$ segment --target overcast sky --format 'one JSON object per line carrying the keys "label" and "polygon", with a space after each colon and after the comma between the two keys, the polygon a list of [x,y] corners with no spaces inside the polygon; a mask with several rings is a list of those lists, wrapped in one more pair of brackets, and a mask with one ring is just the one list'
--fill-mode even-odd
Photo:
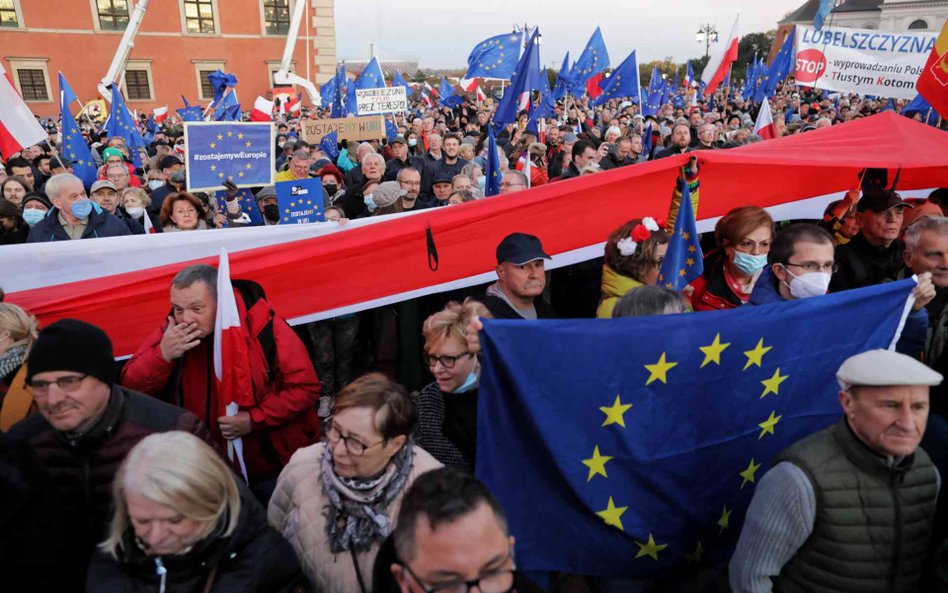
{"label": "overcast sky", "polygon": [[340,60],[357,60],[369,57],[369,43],[375,43],[380,58],[417,60],[422,68],[462,68],[474,44],[490,36],[510,31],[513,23],[539,25],[542,36],[541,58],[544,65],[559,68],[565,52],[571,51],[571,60],[576,60],[595,27],[600,25],[609,53],[611,65],[616,66],[633,50],[638,50],[639,63],[671,56],[678,62],[704,55],[704,46],[697,43],[695,34],[702,23],[714,24],[723,38],[729,32],[735,17],[740,12],[740,34],[770,30],[790,11],[802,5],[804,0],[478,0],[471,2],[432,0],[336,0],[335,7],[337,54]]}

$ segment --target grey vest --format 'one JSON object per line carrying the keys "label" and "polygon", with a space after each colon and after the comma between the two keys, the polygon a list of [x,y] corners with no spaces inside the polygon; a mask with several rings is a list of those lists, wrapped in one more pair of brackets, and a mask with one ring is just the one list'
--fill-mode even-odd
{"label": "grey vest", "polygon": [[921,448],[894,467],[868,449],[854,434],[844,420],[794,444],[779,455],[776,462],[787,461],[803,469],[814,488],[816,503],[816,518],[812,534],[774,580],[773,593],[913,593],[919,590],[931,535],[937,490],[936,472],[928,456]]}

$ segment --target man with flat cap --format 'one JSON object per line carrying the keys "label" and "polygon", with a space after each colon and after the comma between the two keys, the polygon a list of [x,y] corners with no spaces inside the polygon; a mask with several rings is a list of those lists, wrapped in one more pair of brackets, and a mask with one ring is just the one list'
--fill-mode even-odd
{"label": "man with flat cap", "polygon": [[886,350],[873,350],[847,358],[836,372],[844,416],[840,421],[793,444],[776,457],[775,464],[761,479],[747,512],[744,527],[729,568],[732,593],[792,592],[831,593],[920,592],[930,549],[933,519],[940,480],[937,470],[919,444],[925,432],[929,410],[929,387],[941,384],[943,376],[910,357]]}
{"label": "man with flat cap", "polygon": [[498,281],[487,288],[483,302],[495,319],[530,319],[555,318],[556,314],[552,307],[541,297],[546,285],[546,278],[544,261],[552,258],[544,252],[540,239],[535,236],[523,233],[512,233],[503,239],[496,249]]}

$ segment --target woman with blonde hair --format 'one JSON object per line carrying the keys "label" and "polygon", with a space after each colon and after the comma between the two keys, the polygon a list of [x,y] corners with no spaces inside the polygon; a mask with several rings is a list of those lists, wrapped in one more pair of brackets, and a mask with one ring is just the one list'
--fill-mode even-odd
{"label": "woman with blonde hair", "polygon": [[25,363],[31,347],[38,334],[38,325],[35,317],[16,305],[0,302],[0,432],[5,432],[14,424],[35,410],[32,394],[26,385],[26,367]]}
{"label": "woman with blonde hair", "polygon": [[435,379],[417,394],[419,420],[416,434],[419,444],[446,466],[473,471],[475,458],[476,436],[477,396],[481,369],[477,355],[469,349],[466,335],[468,327],[476,317],[492,317],[483,303],[467,298],[463,303],[449,302],[443,310],[432,315],[424,322],[422,331],[424,339],[423,361]]}
{"label": "woman with blonde hair", "polygon": [[299,566],[288,543],[267,526],[264,512],[248,489],[238,485],[230,468],[207,443],[187,432],[173,431],[148,435],[133,448],[123,462],[113,482],[114,512],[107,537],[89,568],[86,587],[87,593],[108,592],[156,591],[160,593],[259,592],[278,592],[287,590],[295,584],[299,575]]}

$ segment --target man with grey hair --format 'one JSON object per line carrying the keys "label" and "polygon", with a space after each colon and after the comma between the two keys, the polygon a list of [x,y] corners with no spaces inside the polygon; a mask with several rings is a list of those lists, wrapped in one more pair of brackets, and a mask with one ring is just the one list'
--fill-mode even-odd
{"label": "man with grey hair", "polygon": [[286,181],[296,181],[312,177],[310,170],[310,154],[307,150],[301,149],[296,149],[293,153],[288,162],[287,170],[279,173],[275,176],[275,182]]}
{"label": "man with grey hair", "polygon": [[[251,490],[265,504],[273,490],[279,473],[297,449],[318,442],[320,433],[316,409],[320,386],[306,347],[286,321],[274,312],[259,284],[246,280],[233,280],[233,290],[241,311],[240,327],[245,329],[247,351],[233,354],[244,359],[248,376],[247,393],[220,393],[221,386],[214,377],[214,336],[218,302],[216,269],[203,263],[184,268],[173,278],[170,289],[171,314],[144,342],[122,370],[121,385],[180,405],[197,416],[207,425],[218,444],[224,447],[238,438],[242,439],[246,473]],[[231,402],[240,403],[237,414],[225,414],[225,406]]]}
{"label": "man with grey hair", "polygon": [[376,152],[372,145],[367,142],[357,143],[350,145],[349,155],[355,157],[355,165],[345,173],[344,181],[347,188],[356,185],[362,186],[366,181],[362,167],[366,156]]}
{"label": "man with grey hair", "polygon": [[507,194],[528,189],[527,177],[522,171],[516,170],[509,170],[504,173],[500,183],[500,195]]}
{"label": "man with grey hair", "polygon": [[96,238],[130,235],[131,231],[121,220],[98,207],[88,198],[81,179],[70,173],[61,173],[51,177],[46,183],[45,190],[54,207],[50,213],[30,230],[27,242],[42,242]]}
{"label": "man with grey hair", "polygon": [[371,184],[379,184],[385,171],[385,165],[384,156],[374,151],[366,153],[362,158],[361,173],[363,182],[348,186],[343,196],[339,198],[338,202],[345,212],[347,217],[351,219],[356,219],[369,216],[371,213],[367,202],[370,201],[370,193],[366,193],[365,188]]}
{"label": "man with grey hair", "polygon": [[115,187],[116,192],[120,192],[130,186],[130,174],[128,168],[123,164],[113,164],[106,167],[106,179],[112,183]]}
{"label": "man with grey hair", "polygon": [[929,418],[929,389],[943,382],[943,376],[908,356],[885,350],[873,350],[852,356],[843,362],[837,373],[843,417],[833,425],[796,442],[777,456],[774,466],[759,480],[728,572],[733,593],[762,593],[774,591],[869,592],[874,591],[920,591],[925,576],[940,478],[937,470],[926,452],[920,446]]}

